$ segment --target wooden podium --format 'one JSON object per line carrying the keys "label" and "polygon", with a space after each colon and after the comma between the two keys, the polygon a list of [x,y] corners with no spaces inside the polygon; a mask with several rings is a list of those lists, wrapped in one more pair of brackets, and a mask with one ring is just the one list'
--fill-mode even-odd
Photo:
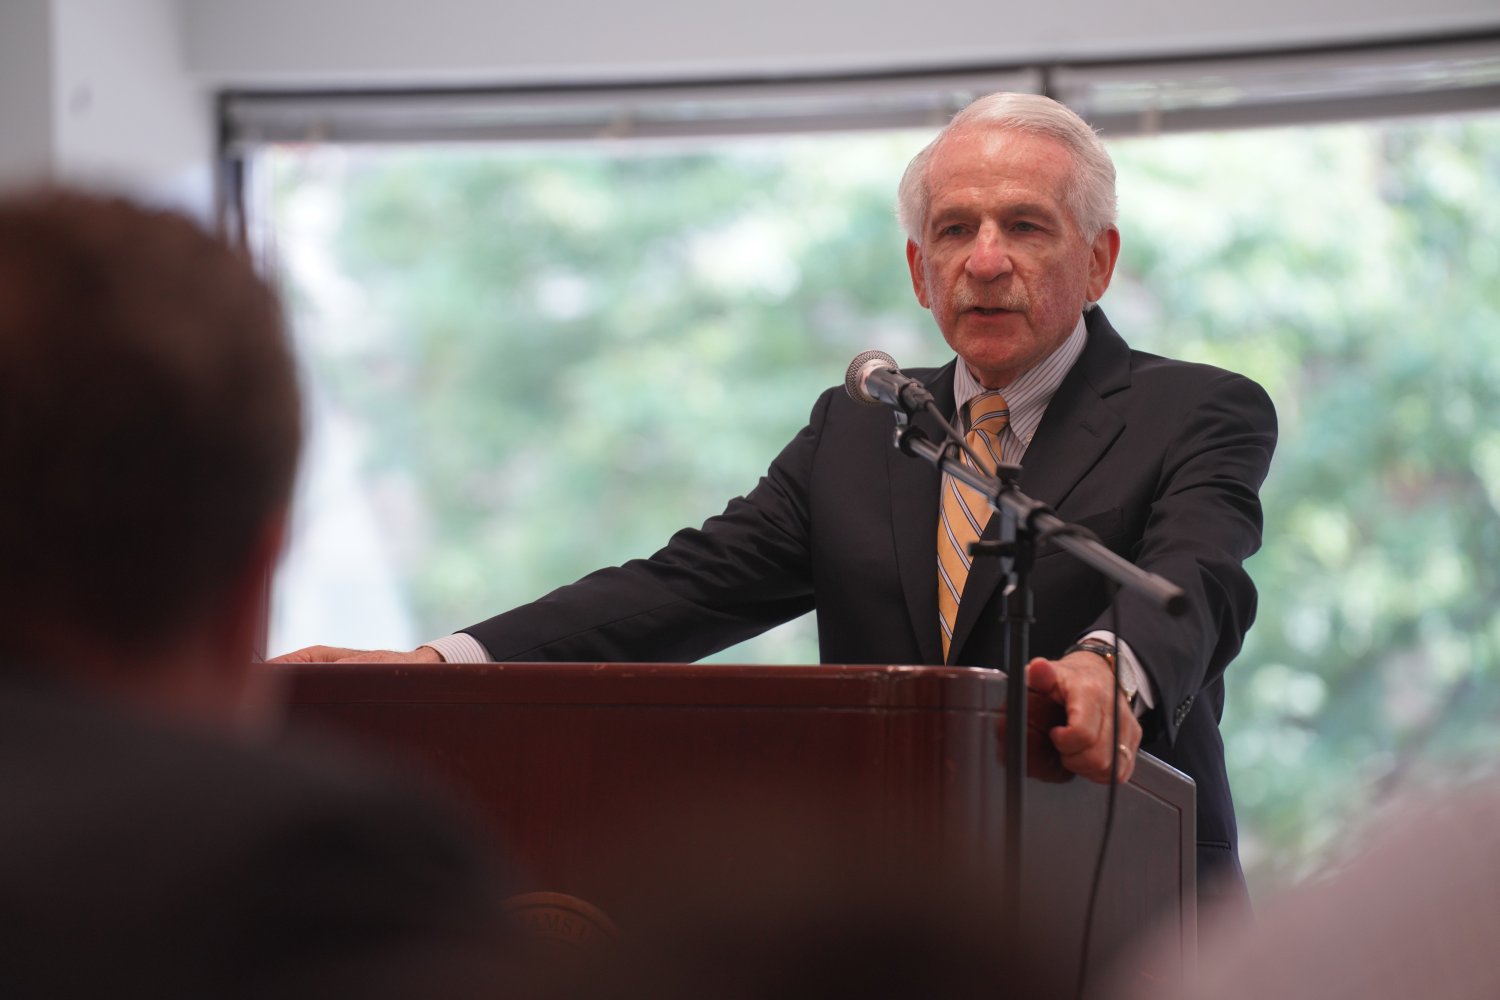
{"label": "wooden podium", "polygon": [[[750,869],[789,847],[787,838],[772,835],[724,837],[724,830],[754,830],[759,819],[825,831],[854,854],[894,849],[958,861],[998,874],[1004,826],[1004,676],[992,670],[934,667],[579,664],[409,665],[341,664],[280,666],[291,723],[330,727],[393,755],[416,759],[471,800],[502,851],[522,871],[524,897],[559,933],[581,939],[628,924],[633,904],[619,878],[651,844],[688,844],[708,859],[722,843],[723,865]],[[1196,949],[1194,789],[1189,778],[1145,755],[1129,784],[1120,788],[1090,941],[1090,968],[1123,960],[1127,976],[1167,982],[1191,971]],[[1030,710],[1021,907],[1048,962],[1064,970],[1078,967],[1088,900],[1105,820],[1107,788],[1064,774],[1044,735],[1057,709],[1037,699]],[[1146,928],[1181,948],[1125,949]]]}

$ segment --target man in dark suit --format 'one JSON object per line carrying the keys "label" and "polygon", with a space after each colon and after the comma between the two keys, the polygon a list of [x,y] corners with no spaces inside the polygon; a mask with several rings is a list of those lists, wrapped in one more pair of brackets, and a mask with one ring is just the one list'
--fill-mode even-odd
{"label": "man in dark suit", "polygon": [[[1068,721],[1050,734],[1067,768],[1094,780],[1108,782],[1117,749],[1127,778],[1138,746],[1189,773],[1198,783],[1199,873],[1205,902],[1246,900],[1218,722],[1223,706],[1222,675],[1254,617],[1255,591],[1241,564],[1260,544],[1261,514],[1257,494],[1276,442],[1274,408],[1259,386],[1235,374],[1133,352],[1094,305],[1108,286],[1118,254],[1113,165],[1092,130],[1062,104],[1031,95],[996,94],[967,107],[911,164],[901,184],[900,207],[914,289],[958,357],[945,368],[910,372],[927,384],[944,416],[968,424],[1003,412],[984,441],[991,457],[1022,465],[1021,489],[1097,533],[1112,550],[1183,587],[1192,605],[1187,617],[1175,621],[1128,592],[1110,601],[1101,580],[1059,551],[1042,554],[1032,576],[1036,613],[1027,683],[1065,706]],[[824,662],[998,665],[1001,656],[998,565],[953,563],[964,539],[954,531],[974,511],[954,506],[956,483],[890,447],[890,414],[861,407],[831,389],[755,489],[697,530],[682,531],[657,555],[590,575],[537,601],[410,653],[375,654],[313,646],[291,658],[663,660],[696,658],[814,609]],[[938,438],[936,423],[919,416],[916,423]],[[1120,691],[1109,667],[1119,651]]]}
{"label": "man in dark suit", "polygon": [[276,299],[239,254],[182,218],[107,199],[55,192],[0,199],[0,802],[0,995],[22,997],[490,996],[501,986],[503,943],[494,873],[438,805],[355,764],[251,739],[271,720],[267,674],[252,664],[265,579],[278,553],[300,440],[299,398]]}

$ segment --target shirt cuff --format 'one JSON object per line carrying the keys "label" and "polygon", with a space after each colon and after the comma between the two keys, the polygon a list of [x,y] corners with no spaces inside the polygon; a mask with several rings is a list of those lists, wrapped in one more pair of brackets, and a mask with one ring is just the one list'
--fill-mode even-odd
{"label": "shirt cuff", "polygon": [[486,648],[472,636],[466,633],[457,633],[422,644],[437,651],[446,663],[486,663],[493,662]]}
{"label": "shirt cuff", "polygon": [[1095,630],[1082,638],[1102,641],[1115,646],[1118,665],[1122,680],[1128,677],[1134,680],[1137,693],[1134,708],[1135,715],[1139,717],[1146,711],[1155,707],[1155,698],[1149,677],[1142,668],[1139,660],[1127,642],[1106,630]]}

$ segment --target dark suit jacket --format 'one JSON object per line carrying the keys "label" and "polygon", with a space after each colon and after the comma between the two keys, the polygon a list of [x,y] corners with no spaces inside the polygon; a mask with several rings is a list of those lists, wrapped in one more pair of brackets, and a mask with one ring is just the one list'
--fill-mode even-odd
{"label": "dark suit jacket", "polygon": [[[936,531],[940,478],[934,467],[893,448],[891,412],[856,404],[840,389],[830,389],[814,405],[809,425],[784,449],[756,488],[699,529],[680,532],[656,555],[592,574],[533,603],[467,629],[499,660],[662,661],[695,659],[816,608],[821,658],[828,663],[934,664],[943,662],[936,606]],[[1200,881],[1206,885],[1225,875],[1240,890],[1234,819],[1218,726],[1223,704],[1222,675],[1255,615],[1256,596],[1242,563],[1260,544],[1261,512],[1257,492],[1268,470],[1276,434],[1274,407],[1259,385],[1230,372],[1131,351],[1097,308],[1087,316],[1088,345],[1053,397],[1025,456],[1021,490],[1053,506],[1060,518],[1090,527],[1112,550],[1184,588],[1192,606],[1186,617],[1172,621],[1131,594],[1118,597],[1121,631],[1149,673],[1158,706],[1143,718],[1143,748],[1197,780]],[[1054,658],[1086,631],[1111,625],[1104,587],[1090,570],[1055,549],[1039,556],[1032,577],[1036,613],[1031,653]],[[997,562],[984,559],[970,578],[960,607],[950,663],[995,666],[1001,657]],[[953,365],[909,372],[926,383],[946,416],[954,412]],[[934,439],[938,429],[919,416]]]}
{"label": "dark suit jacket", "polygon": [[0,966],[0,995],[11,997],[289,998],[296,997],[487,997],[504,995],[499,904],[493,873],[443,810],[380,777],[326,757],[248,746],[138,718],[43,678],[7,670],[0,672]]}

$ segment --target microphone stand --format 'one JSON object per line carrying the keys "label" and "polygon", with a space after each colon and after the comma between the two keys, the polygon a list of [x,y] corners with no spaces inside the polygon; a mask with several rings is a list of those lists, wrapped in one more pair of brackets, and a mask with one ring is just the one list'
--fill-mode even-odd
{"label": "microphone stand", "polygon": [[1026,768],[1027,692],[1024,669],[1029,659],[1029,628],[1034,616],[1029,574],[1039,545],[1052,542],[1120,586],[1140,592],[1175,617],[1186,609],[1186,594],[1164,578],[1140,569],[1104,547],[1090,531],[1060,520],[1047,505],[1027,496],[1017,488],[1020,466],[1002,464],[994,477],[964,463],[960,455],[966,448],[963,436],[942,417],[933,403],[925,400],[922,407],[938,420],[950,439],[939,445],[912,423],[906,409],[896,409],[894,443],[903,453],[923,459],[982,494],[1001,518],[999,542],[976,542],[971,551],[974,556],[1000,556],[1005,577],[1001,667],[1007,678],[1005,759],[1006,763],[1006,806],[1004,876],[1008,897],[1006,907],[1011,929],[1019,927],[1020,880],[1022,868],[1023,791]]}

